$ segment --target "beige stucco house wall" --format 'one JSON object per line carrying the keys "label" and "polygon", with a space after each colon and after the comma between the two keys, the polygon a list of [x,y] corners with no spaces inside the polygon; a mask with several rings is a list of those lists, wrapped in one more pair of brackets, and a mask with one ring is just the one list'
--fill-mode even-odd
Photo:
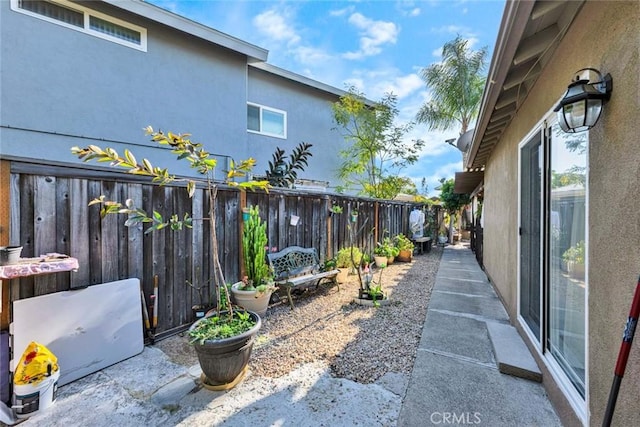
{"label": "beige stucco house wall", "polygon": [[[613,76],[613,93],[596,127],[589,131],[588,227],[587,402],[588,425],[601,425],[606,405],[622,335],[640,270],[640,1],[586,1],[526,98],[520,101],[515,117],[502,135],[486,163],[484,179],[484,268],[504,302],[512,320],[517,324],[518,239],[518,144],[558,102],[575,72],[586,67],[594,67]],[[633,346],[617,404],[613,425],[627,426],[640,425],[640,349],[639,336]],[[543,371],[545,385],[559,413],[568,426],[580,423],[544,364],[542,356],[533,351]]]}

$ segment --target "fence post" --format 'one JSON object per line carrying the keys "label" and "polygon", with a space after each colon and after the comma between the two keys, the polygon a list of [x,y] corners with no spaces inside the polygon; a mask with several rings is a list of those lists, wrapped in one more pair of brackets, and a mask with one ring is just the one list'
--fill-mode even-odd
{"label": "fence post", "polygon": [[238,266],[238,270],[240,273],[240,278],[244,278],[246,271],[245,273],[243,258],[243,249],[242,240],[244,225],[243,212],[247,205],[247,200],[245,191],[239,191],[239,205],[238,214],[239,218],[238,225],[238,252],[239,250],[238,259],[239,264]]}
{"label": "fence post", "polygon": [[327,241],[327,255],[326,253],[327,260],[333,258],[332,237],[332,223],[333,217],[331,209],[333,204],[331,197],[326,198],[327,218],[327,227],[326,231]]}
{"label": "fence post", "polygon": [[378,243],[378,234],[379,214],[379,202],[375,200],[374,205],[374,217],[372,227],[373,225],[374,235],[374,240],[373,244],[375,249],[375,245],[377,241]]}

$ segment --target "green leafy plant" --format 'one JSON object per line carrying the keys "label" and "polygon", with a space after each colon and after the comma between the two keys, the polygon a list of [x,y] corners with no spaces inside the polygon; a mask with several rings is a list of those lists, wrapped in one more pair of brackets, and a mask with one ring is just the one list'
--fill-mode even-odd
{"label": "green leafy plant", "polygon": [[[203,148],[203,144],[191,141],[189,133],[179,134],[168,132],[156,131],[149,125],[145,131],[152,141],[169,148],[179,161],[185,161],[200,174],[200,178],[182,178],[172,174],[167,169],[152,165],[148,159],[137,160],[133,153],[126,148],[122,156],[112,148],[102,148],[93,144],[83,148],[75,146],[71,150],[72,154],[85,162],[94,161],[101,163],[109,163],[114,167],[125,169],[130,174],[150,177],[153,183],[158,185],[175,184],[183,184],[189,197],[193,197],[198,184],[205,187],[209,200],[209,210],[208,215],[210,234],[210,253],[213,266],[212,280],[216,289],[217,311],[217,321],[205,321],[201,323],[232,323],[237,320],[229,299],[229,293],[225,291],[225,279],[219,258],[218,243],[216,233],[216,202],[218,183],[213,177],[218,160]],[[101,217],[111,214],[124,214],[129,216],[124,225],[129,226],[140,224],[150,225],[144,233],[149,233],[168,227],[172,230],[179,231],[186,227],[191,227],[194,220],[189,213],[164,215],[156,210],[150,214],[136,205],[135,201],[130,198],[123,202],[107,200],[103,195],[90,202],[90,205],[101,205]],[[225,184],[237,188],[241,191],[259,189],[268,190],[269,182],[250,180],[239,182],[235,179],[247,177],[257,162],[252,158],[237,162],[231,161],[224,180]],[[225,320],[220,317],[222,307],[228,308]],[[198,340],[207,339],[202,331],[198,335]]]}
{"label": "green leafy plant", "polygon": [[296,170],[303,171],[308,164],[308,158],[312,156],[310,149],[312,144],[302,142],[294,149],[287,162],[285,155],[285,151],[278,146],[272,156],[272,161],[269,161],[269,170],[265,171],[269,184],[275,187],[292,187],[297,178],[297,174]]}
{"label": "green leafy plant", "polygon": [[389,258],[397,255],[397,249],[392,241],[389,237],[385,237],[382,241],[377,243],[374,252],[375,255],[382,256]]}
{"label": "green leafy plant", "polygon": [[[379,303],[378,299],[382,299],[384,294],[383,295],[382,287],[381,283],[377,283],[379,284],[370,284],[368,292],[370,296],[371,296],[374,307],[380,307],[380,303]],[[380,281],[381,281],[382,269],[380,271]]]}
{"label": "green leafy plant", "polygon": [[577,264],[585,264],[585,243],[583,239],[571,247],[564,252],[562,256],[563,261],[568,262],[573,262]]}
{"label": "green leafy plant", "polygon": [[339,214],[343,213],[343,209],[341,206],[337,205],[332,205],[330,212],[334,214]]}
{"label": "green leafy plant", "polygon": [[360,263],[362,259],[362,253],[359,248],[355,246],[346,247],[339,250],[336,256],[336,266],[339,268],[356,268]]}
{"label": "green leafy plant", "polygon": [[372,197],[393,199],[411,180],[399,177],[401,171],[418,160],[420,152],[425,143],[421,139],[410,140],[405,136],[413,129],[413,123],[396,124],[399,111],[397,107],[397,96],[391,93],[386,93],[380,101],[374,102],[367,99],[364,93],[352,86],[338,101],[332,104],[333,118],[337,129],[343,136],[347,143],[340,153],[342,161],[338,168],[338,176],[344,185],[338,188],[338,192],[360,188],[362,194]]}
{"label": "green leafy plant", "polygon": [[189,332],[191,343],[198,342],[201,344],[208,340],[217,340],[236,336],[251,329],[255,324],[250,317],[249,312],[235,311],[233,318],[221,317],[218,315],[209,317],[198,324],[199,325]]}
{"label": "green leafy plant", "polygon": [[399,234],[394,237],[395,245],[398,249],[400,251],[413,251],[414,247],[414,243],[403,234]]}
{"label": "green leafy plant", "polygon": [[335,257],[333,258],[328,259],[323,263],[322,270],[323,271],[330,271],[335,269],[336,267],[337,269],[337,262]]}

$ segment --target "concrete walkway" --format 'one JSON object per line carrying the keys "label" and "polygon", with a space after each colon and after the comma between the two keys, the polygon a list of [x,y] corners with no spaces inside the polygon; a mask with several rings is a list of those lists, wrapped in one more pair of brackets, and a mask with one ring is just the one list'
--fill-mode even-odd
{"label": "concrete walkway", "polygon": [[[500,373],[506,371],[522,372],[526,378],[536,378],[537,368],[522,341],[510,325],[506,312],[471,251],[464,245],[454,245],[444,249],[409,385],[402,405],[397,425],[401,427],[437,425],[536,426],[552,426],[561,425],[541,383]],[[509,362],[501,364],[496,354],[516,356],[515,365],[525,365],[524,371],[520,366],[511,366]],[[494,331],[506,331],[508,335],[502,336]],[[506,365],[506,369],[499,369],[498,365]],[[517,355],[523,348],[525,353]]]}

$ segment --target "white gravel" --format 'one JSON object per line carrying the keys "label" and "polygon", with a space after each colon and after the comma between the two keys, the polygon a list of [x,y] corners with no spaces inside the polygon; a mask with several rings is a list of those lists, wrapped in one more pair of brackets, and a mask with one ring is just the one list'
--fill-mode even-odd
{"label": "white gravel", "polygon": [[[352,300],[357,296],[358,284],[357,276],[349,276],[349,282],[340,285],[340,289],[322,285],[316,290],[310,290],[294,299],[295,308],[293,312],[286,302],[269,308],[252,353],[249,368],[254,376],[276,378],[287,374],[305,364],[311,363],[324,365],[330,368],[332,375],[362,383],[373,383],[388,373],[410,374],[412,368],[434,282],[442,252],[441,247],[434,247],[431,253],[415,256],[411,263],[393,263],[384,270],[382,278],[383,289],[392,303],[376,308],[355,305]],[[164,351],[175,362],[190,366],[197,363],[195,353],[184,336],[176,336],[157,343],[157,347]]]}

